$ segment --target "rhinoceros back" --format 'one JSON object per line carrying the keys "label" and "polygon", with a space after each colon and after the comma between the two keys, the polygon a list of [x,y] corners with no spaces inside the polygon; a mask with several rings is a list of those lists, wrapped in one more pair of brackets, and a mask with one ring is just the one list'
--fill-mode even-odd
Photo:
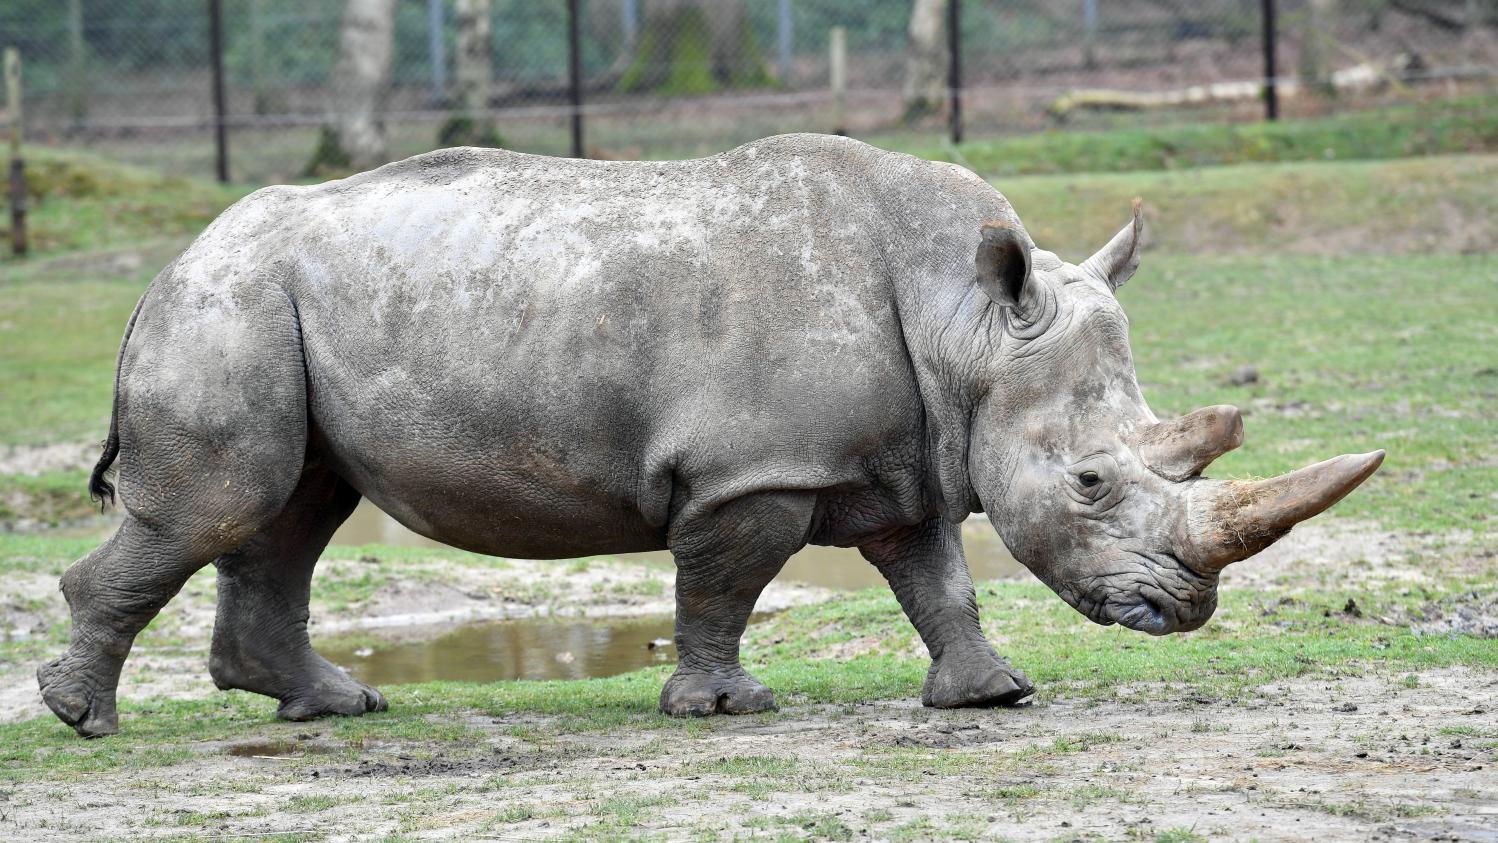
{"label": "rhinoceros back", "polygon": [[919,413],[881,244],[883,216],[869,187],[892,156],[856,142],[817,136],[782,136],[709,158],[679,162],[591,162],[473,149],[434,152],[316,188],[277,188],[230,211],[215,226],[219,240],[248,229],[245,272],[272,276],[287,289],[300,323],[313,442],[360,491],[417,531],[475,550],[540,557],[662,548],[672,510],[688,499],[717,500],[763,487],[818,487],[861,481],[859,459],[885,439],[908,434]]}

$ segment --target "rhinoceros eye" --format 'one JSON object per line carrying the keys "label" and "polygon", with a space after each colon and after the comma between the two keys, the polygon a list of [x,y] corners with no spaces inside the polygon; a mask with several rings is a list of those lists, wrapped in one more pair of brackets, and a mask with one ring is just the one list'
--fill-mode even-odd
{"label": "rhinoceros eye", "polygon": [[1085,471],[1080,474],[1078,479],[1082,486],[1090,488],[1099,484],[1101,479],[1096,471]]}

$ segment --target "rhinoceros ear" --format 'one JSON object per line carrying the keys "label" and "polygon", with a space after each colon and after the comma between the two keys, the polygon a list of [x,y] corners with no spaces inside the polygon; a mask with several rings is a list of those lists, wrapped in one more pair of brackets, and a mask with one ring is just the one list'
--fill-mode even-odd
{"label": "rhinoceros ear", "polygon": [[1023,234],[1007,223],[998,221],[985,221],[982,227],[981,238],[976,257],[976,282],[992,301],[1002,306],[1018,308],[1031,273],[1031,259],[1030,250]]}
{"label": "rhinoceros ear", "polygon": [[1130,224],[1117,233],[1106,245],[1082,264],[1082,270],[1107,284],[1111,290],[1115,291],[1125,284],[1138,268],[1140,261],[1140,252],[1143,224],[1141,199],[1135,198],[1133,202],[1133,218]]}

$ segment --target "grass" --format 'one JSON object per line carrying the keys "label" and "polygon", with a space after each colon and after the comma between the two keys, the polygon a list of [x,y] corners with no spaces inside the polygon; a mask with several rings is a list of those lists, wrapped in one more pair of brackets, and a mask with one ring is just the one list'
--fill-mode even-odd
{"label": "grass", "polygon": [[985,176],[1182,169],[1214,165],[1272,162],[1378,159],[1498,150],[1498,110],[1492,97],[1465,97],[1309,119],[1245,124],[1195,124],[1085,132],[1061,130],[997,139],[974,140],[952,148],[940,146],[913,146],[906,151],[929,159],[957,161]]}
{"label": "grass", "polygon": [[[31,203],[27,217],[31,256],[41,258],[117,245],[133,245],[165,238],[195,236],[227,205],[249,191],[242,186],[223,186],[206,179],[195,179],[111,162],[103,164],[93,156],[29,146],[26,158],[27,185]],[[0,260],[0,273],[12,273],[15,262],[8,252]],[[8,243],[8,227],[0,229]]]}

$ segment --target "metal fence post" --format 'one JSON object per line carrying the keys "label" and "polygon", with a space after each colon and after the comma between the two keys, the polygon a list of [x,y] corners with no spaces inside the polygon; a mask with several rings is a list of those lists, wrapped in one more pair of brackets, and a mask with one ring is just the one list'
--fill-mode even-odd
{"label": "metal fence post", "polygon": [[624,40],[627,45],[633,46],[639,23],[639,13],[638,0],[623,0],[621,7],[621,25],[624,36]]}
{"label": "metal fence post", "polygon": [[962,76],[961,71],[961,53],[960,0],[948,0],[948,31],[949,53],[948,84],[950,99],[950,139],[953,144],[961,143],[963,139],[963,123],[961,97]]}
{"label": "metal fence post", "polygon": [[833,98],[833,134],[841,136],[846,135],[845,120],[846,74],[847,59],[846,52],[846,29],[841,26],[833,26],[829,32],[829,80]]}
{"label": "metal fence post", "polygon": [[444,0],[428,0],[428,46],[429,52],[431,93],[434,104],[440,104],[445,100],[447,84],[446,76]]}
{"label": "metal fence post", "polygon": [[569,94],[571,113],[572,157],[577,158],[585,157],[582,107],[579,4],[579,0],[568,0],[569,76]]}
{"label": "metal fence post", "polygon": [[11,215],[11,247],[14,256],[23,257],[27,252],[26,222],[27,200],[24,163],[21,150],[23,127],[21,60],[19,50],[14,47],[6,47],[3,56],[8,120],[10,124],[10,147],[9,180]]}
{"label": "metal fence post", "polygon": [[778,26],[778,52],[780,80],[783,84],[788,81],[791,73],[793,46],[793,26],[791,6],[791,0],[779,0],[777,20]]}
{"label": "metal fence post", "polygon": [[87,115],[88,85],[86,63],[86,43],[84,35],[84,14],[81,0],[69,0],[68,9],[69,44],[68,95],[73,131],[81,131]]}
{"label": "metal fence post", "polygon": [[1267,121],[1275,121],[1278,117],[1276,48],[1277,35],[1275,20],[1275,0],[1262,0],[1262,9],[1264,73],[1265,79],[1264,90],[1265,112]]}
{"label": "metal fence post", "polygon": [[212,76],[216,162],[216,173],[219,181],[226,184],[229,180],[229,171],[223,63],[223,39],[221,5],[220,0],[209,0],[209,10],[210,50],[212,66]]}

